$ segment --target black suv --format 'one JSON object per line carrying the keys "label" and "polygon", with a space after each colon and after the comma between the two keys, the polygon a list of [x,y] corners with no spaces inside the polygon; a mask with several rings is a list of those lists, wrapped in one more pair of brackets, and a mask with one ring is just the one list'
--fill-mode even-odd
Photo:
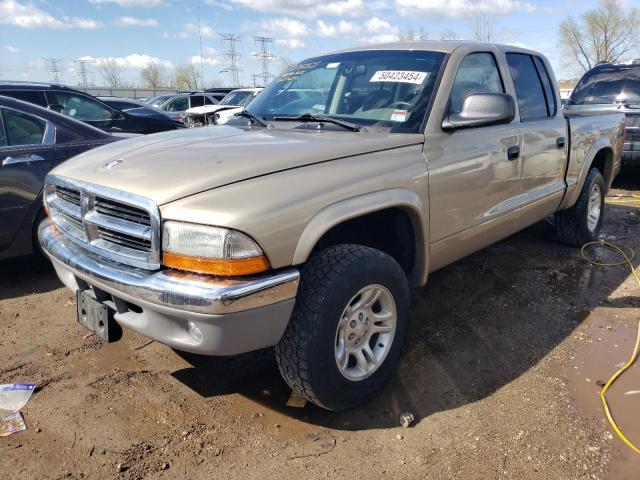
{"label": "black suv", "polygon": [[0,95],[11,97],[38,105],[68,116],[109,132],[116,132],[146,134],[183,128],[182,123],[162,113],[144,106],[136,108],[121,110],[108,105],[91,95],[63,85],[44,83],[18,82],[6,82],[0,82]]}
{"label": "black suv", "polygon": [[640,165],[640,61],[636,61],[632,64],[601,64],[588,71],[577,84],[567,104],[582,106],[586,109],[606,110],[611,109],[624,112],[626,119],[626,140],[623,147],[622,160],[624,165]]}

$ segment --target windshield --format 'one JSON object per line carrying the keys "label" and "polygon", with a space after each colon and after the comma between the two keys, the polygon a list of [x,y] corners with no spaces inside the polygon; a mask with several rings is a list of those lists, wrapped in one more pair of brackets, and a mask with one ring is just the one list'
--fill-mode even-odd
{"label": "windshield", "polygon": [[635,103],[640,103],[640,67],[636,68],[623,68],[604,70],[600,70],[596,73],[588,73],[580,80],[573,93],[569,102],[570,105],[593,104]]}
{"label": "windshield", "polygon": [[370,131],[415,133],[419,131],[431,98],[437,78],[445,57],[445,53],[428,51],[408,51],[378,50],[341,53],[309,59],[291,68],[274,80],[250,105],[250,113],[269,121],[285,116],[299,116],[305,114],[326,116],[364,126]]}
{"label": "windshield", "polygon": [[243,91],[234,91],[227,94],[224,98],[219,104],[220,105],[245,106],[250,102],[253,92]]}

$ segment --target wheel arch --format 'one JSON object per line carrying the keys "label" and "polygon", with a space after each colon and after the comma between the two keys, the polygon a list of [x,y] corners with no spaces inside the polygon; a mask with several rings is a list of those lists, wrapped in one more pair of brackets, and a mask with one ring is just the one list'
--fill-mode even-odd
{"label": "wheel arch", "polygon": [[[333,236],[341,236],[348,230],[348,226],[356,226],[369,225],[372,221],[387,219],[391,216],[411,226],[410,247],[413,254],[410,269],[403,266],[411,284],[417,286],[425,284],[428,270],[427,240],[428,234],[428,219],[425,214],[428,210],[424,202],[415,192],[405,189],[394,188],[373,192],[342,200],[325,207],[314,215],[305,226],[296,246],[293,261],[295,265],[304,263],[314,251],[325,242],[332,244]],[[387,239],[401,233],[387,229],[382,235]],[[349,235],[343,238],[345,243],[350,243]],[[386,251],[393,256],[402,263],[392,252]],[[367,246],[377,246],[374,241]]]}

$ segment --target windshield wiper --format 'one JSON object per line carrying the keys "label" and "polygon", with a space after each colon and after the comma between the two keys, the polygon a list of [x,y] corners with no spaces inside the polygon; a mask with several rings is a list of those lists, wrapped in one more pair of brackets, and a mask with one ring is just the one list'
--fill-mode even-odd
{"label": "windshield wiper", "polygon": [[259,117],[246,110],[242,110],[242,111],[235,114],[235,116],[248,118],[249,119],[263,127],[268,128],[274,128],[274,126],[270,123]]}
{"label": "windshield wiper", "polygon": [[342,127],[351,131],[357,132],[361,130],[361,126],[356,124],[322,115],[318,115],[306,113],[298,116],[275,116],[273,120],[291,121],[310,122],[322,122],[331,123]]}

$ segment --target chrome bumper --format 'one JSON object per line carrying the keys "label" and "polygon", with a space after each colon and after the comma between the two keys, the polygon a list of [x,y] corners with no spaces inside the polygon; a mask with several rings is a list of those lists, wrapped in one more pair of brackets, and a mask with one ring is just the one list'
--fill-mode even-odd
{"label": "chrome bumper", "polygon": [[132,304],[138,308],[116,312],[115,321],[144,335],[181,350],[213,355],[231,355],[274,345],[283,333],[292,311],[299,282],[299,272],[294,269],[241,280],[223,280],[169,270],[149,271],[123,265],[92,254],[62,236],[48,219],[39,228],[40,243],[52,262],[61,281],[72,291],[89,286],[113,296],[114,304]]}

